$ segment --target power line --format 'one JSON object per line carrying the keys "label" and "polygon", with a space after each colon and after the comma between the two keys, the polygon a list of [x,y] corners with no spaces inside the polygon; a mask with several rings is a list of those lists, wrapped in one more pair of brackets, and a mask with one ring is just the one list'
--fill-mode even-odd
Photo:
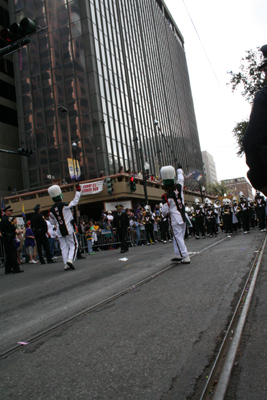
{"label": "power line", "polygon": [[199,34],[194,23],[192,18],[186,5],[184,0],[182,0],[183,3],[187,13],[190,19],[196,33],[201,45],[207,59],[213,72],[213,73],[220,88],[226,101],[228,107],[231,113],[234,120],[235,120],[235,118],[232,110],[229,104],[222,87],[218,78],[211,62],[208,55],[206,50],[203,44]]}

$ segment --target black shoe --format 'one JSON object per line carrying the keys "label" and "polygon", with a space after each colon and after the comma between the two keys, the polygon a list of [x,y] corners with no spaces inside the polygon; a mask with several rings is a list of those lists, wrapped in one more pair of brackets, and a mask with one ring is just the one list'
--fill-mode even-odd
{"label": "black shoe", "polygon": [[12,274],[13,272],[11,269],[10,271],[6,271],[5,274]]}
{"label": "black shoe", "polygon": [[120,253],[125,253],[125,251],[123,250],[121,250]]}
{"label": "black shoe", "polygon": [[176,258],[171,259],[171,261],[173,261],[178,262],[182,260],[182,258],[174,257]]}
{"label": "black shoe", "polygon": [[76,257],[78,258],[76,259],[85,259],[87,258],[81,255]]}
{"label": "black shoe", "polygon": [[13,272],[13,274],[21,273],[25,271],[23,270],[18,270],[20,271]]}
{"label": "black shoe", "polygon": [[52,260],[51,260],[47,262],[47,264],[56,263],[58,261]]}
{"label": "black shoe", "polygon": [[41,262],[42,265],[47,264],[45,262]]}

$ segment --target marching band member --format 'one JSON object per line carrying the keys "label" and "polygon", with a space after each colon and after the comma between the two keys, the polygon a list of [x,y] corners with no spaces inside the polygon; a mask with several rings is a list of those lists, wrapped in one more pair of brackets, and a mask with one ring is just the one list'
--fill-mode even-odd
{"label": "marching band member", "polygon": [[263,196],[261,195],[259,191],[258,192],[257,190],[255,198],[256,204],[255,210],[256,208],[256,214],[259,221],[259,230],[260,228],[261,232],[265,232],[266,230],[266,225],[265,221],[266,215],[266,201],[265,201]]}
{"label": "marching band member", "polygon": [[181,193],[181,185],[179,184],[175,185],[175,169],[171,166],[166,166],[161,168],[161,175],[163,182],[165,193],[162,197],[162,204],[163,202],[162,212],[163,216],[169,215],[170,222],[173,233],[174,252],[177,257],[173,258],[172,261],[181,261],[182,263],[189,264],[190,262],[190,258],[186,246],[184,242],[184,236],[186,227],[186,223],[185,210],[182,200]]}
{"label": "marching band member", "polygon": [[49,220],[51,224],[57,226],[57,234],[59,241],[63,259],[64,265],[64,270],[75,269],[74,265],[74,261],[76,257],[78,249],[78,243],[76,237],[74,228],[72,223],[73,217],[71,209],[78,204],[81,194],[81,188],[79,185],[76,189],[76,193],[74,199],[70,203],[66,203],[62,201],[63,197],[60,187],[58,185],[54,185],[48,188],[48,192],[55,204],[51,207],[49,215]]}
{"label": "marching band member", "polygon": [[227,237],[231,238],[231,236],[233,232],[233,225],[232,220],[233,214],[231,208],[231,200],[227,198],[225,198],[224,197],[223,202],[224,207],[221,215],[222,215],[224,230],[227,236]]}
{"label": "marching band member", "polygon": [[233,208],[232,206],[233,212],[233,231],[237,234],[238,229],[242,228],[241,227],[240,216],[240,208],[237,203],[237,198],[234,196],[232,200],[233,202]]}
{"label": "marching band member", "polygon": [[145,208],[145,212],[143,216],[143,222],[145,226],[146,235],[147,239],[147,244],[149,247],[150,243],[150,238],[152,241],[152,245],[156,244],[155,243],[154,236],[154,220],[153,216],[151,212],[151,209],[149,205],[146,205]]}
{"label": "marching band member", "polygon": [[216,238],[217,237],[216,224],[216,215],[214,211],[211,201],[207,208],[206,213],[207,232],[207,236],[209,237],[213,237],[213,234]]}
{"label": "marching band member", "polygon": [[201,233],[203,238],[205,238],[204,221],[204,214],[202,208],[201,208],[199,203],[199,199],[195,199],[195,204],[196,202],[195,209],[195,238],[198,239],[200,238],[200,231]]}
{"label": "marching band member", "polygon": [[249,208],[248,203],[243,194],[243,192],[240,192],[239,195],[240,199],[239,206],[241,209],[240,213],[242,225],[244,233],[245,234],[249,233]]}

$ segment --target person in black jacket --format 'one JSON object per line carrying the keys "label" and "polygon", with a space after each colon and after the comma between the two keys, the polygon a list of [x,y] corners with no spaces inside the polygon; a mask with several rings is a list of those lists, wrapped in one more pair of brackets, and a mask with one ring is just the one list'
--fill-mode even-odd
{"label": "person in black jacket", "polygon": [[[267,86],[265,86],[256,94],[248,125],[243,138],[243,142],[247,165],[250,169],[247,174],[248,177],[253,187],[261,191],[266,197],[267,193],[267,159],[266,155],[267,145]],[[265,73],[265,81],[267,84],[267,44],[261,47],[264,58],[262,64],[257,68]]]}
{"label": "person in black jacket", "polygon": [[119,239],[121,243],[121,253],[124,253],[128,251],[127,237],[127,233],[129,225],[129,219],[127,213],[122,210],[123,205],[116,205],[117,211],[114,216],[113,223],[113,228],[116,229],[119,236]]}
{"label": "person in black jacket", "polygon": [[41,213],[41,208],[40,204],[37,204],[34,208],[35,214],[32,216],[31,221],[31,227],[34,234],[37,246],[37,249],[39,257],[41,264],[45,264],[45,262],[42,253],[42,245],[46,254],[47,262],[48,263],[54,263],[57,261],[53,261],[47,236],[46,237],[47,229],[47,225]]}
{"label": "person in black jacket", "polygon": [[3,241],[6,255],[5,270],[5,274],[9,274],[11,273],[15,274],[18,273],[25,271],[21,270],[17,261],[17,252],[15,242],[15,237],[16,233],[20,233],[12,223],[10,218],[13,210],[10,205],[3,209],[4,214],[1,220],[0,225],[0,230],[3,237]]}

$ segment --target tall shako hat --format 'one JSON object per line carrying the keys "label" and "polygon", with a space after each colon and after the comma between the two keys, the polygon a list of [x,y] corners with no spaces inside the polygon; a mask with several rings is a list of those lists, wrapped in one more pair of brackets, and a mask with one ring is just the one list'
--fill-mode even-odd
{"label": "tall shako hat", "polygon": [[174,167],[169,165],[170,166],[165,166],[161,168],[160,172],[163,182],[164,185],[171,185],[175,183],[175,171]]}
{"label": "tall shako hat", "polygon": [[58,185],[54,185],[50,187],[49,186],[48,192],[53,201],[56,202],[60,201],[63,198],[62,193],[60,187]]}
{"label": "tall shako hat", "polygon": [[262,51],[264,59],[263,59],[262,63],[258,68],[260,71],[266,68],[264,67],[267,67],[267,44],[263,46],[260,49],[260,51]]}

